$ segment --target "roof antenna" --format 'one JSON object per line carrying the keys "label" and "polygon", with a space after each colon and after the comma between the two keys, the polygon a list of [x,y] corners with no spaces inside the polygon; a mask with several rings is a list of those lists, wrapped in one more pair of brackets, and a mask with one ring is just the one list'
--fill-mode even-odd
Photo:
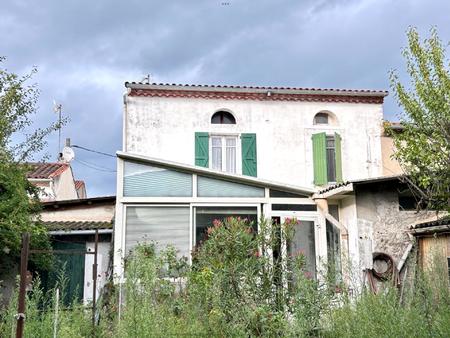
{"label": "roof antenna", "polygon": [[53,101],[53,108],[54,112],[58,114],[58,121],[57,125],[58,133],[58,159],[59,161],[62,157],[61,148],[61,130],[62,126],[61,122],[62,118],[62,104],[58,104],[54,99]]}
{"label": "roof antenna", "polygon": [[147,74],[141,81],[141,83],[146,84],[150,84],[150,74]]}

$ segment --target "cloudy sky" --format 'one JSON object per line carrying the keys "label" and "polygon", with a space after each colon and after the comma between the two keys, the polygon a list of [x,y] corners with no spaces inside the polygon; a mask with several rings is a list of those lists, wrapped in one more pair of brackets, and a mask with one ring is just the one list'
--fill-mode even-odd
{"label": "cloudy sky", "polygon": [[[63,137],[71,137],[73,144],[112,154],[121,147],[122,96],[125,81],[139,81],[148,73],[154,82],[208,84],[260,85],[363,89],[389,89],[388,73],[391,68],[404,75],[404,65],[400,49],[406,45],[405,30],[411,25],[417,27],[422,36],[426,36],[431,26],[436,25],[443,42],[450,42],[450,0],[202,0],[130,0],[126,1],[100,0],[91,1],[79,0],[7,0],[2,3],[0,14],[0,55],[8,57],[3,67],[20,74],[28,73],[34,65],[39,69],[34,81],[38,83],[41,93],[35,126],[45,126],[57,118],[52,109],[54,99],[63,105],[63,112],[71,121],[62,131]],[[115,159],[76,149],[76,160],[72,163],[76,178],[86,180],[89,197],[115,193]],[[391,96],[385,103],[385,117],[394,121],[399,109]],[[48,152],[54,160],[57,152],[57,134],[49,138]]]}

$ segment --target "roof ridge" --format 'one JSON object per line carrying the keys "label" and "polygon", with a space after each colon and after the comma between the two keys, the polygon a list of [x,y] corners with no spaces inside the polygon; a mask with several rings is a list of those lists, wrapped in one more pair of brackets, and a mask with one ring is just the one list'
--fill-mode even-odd
{"label": "roof ridge", "polygon": [[203,84],[161,83],[163,82],[157,83],[158,82],[149,83],[130,81],[132,82],[126,81],[124,86],[132,85],[155,86],[179,87],[208,88],[213,88],[218,89],[222,88],[227,89],[254,89],[277,90],[290,90],[321,91],[325,92],[330,91],[335,91],[353,93],[389,93],[385,90],[365,89],[357,89],[335,88],[306,87],[284,86],[267,86],[245,85],[225,85]]}

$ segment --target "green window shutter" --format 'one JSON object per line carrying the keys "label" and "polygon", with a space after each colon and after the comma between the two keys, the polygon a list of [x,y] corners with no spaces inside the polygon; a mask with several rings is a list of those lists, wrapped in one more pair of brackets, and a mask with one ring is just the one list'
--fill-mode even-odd
{"label": "green window shutter", "polygon": [[326,134],[324,133],[312,134],[313,152],[314,178],[314,185],[325,185],[327,182],[327,170],[326,147]]}
{"label": "green window shutter", "polygon": [[206,167],[206,169],[209,165],[209,134],[206,132],[196,132],[195,135],[195,165],[197,166]]}
{"label": "green window shutter", "polygon": [[336,175],[336,182],[339,183],[343,182],[342,169],[342,163],[341,144],[341,138],[339,134],[335,133],[335,147]]}
{"label": "green window shutter", "polygon": [[241,137],[242,159],[242,175],[252,176],[257,177],[257,159],[256,138],[256,134],[252,133],[242,134]]}

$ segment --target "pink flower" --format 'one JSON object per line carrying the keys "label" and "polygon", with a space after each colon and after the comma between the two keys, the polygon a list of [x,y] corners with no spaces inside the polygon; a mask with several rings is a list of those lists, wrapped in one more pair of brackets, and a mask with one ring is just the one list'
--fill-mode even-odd
{"label": "pink flower", "polygon": [[222,224],[222,222],[220,220],[216,219],[214,219],[213,222],[213,226],[216,228],[220,227]]}
{"label": "pink flower", "polygon": [[308,271],[306,271],[305,270],[304,275],[307,279],[312,279],[312,273]]}

